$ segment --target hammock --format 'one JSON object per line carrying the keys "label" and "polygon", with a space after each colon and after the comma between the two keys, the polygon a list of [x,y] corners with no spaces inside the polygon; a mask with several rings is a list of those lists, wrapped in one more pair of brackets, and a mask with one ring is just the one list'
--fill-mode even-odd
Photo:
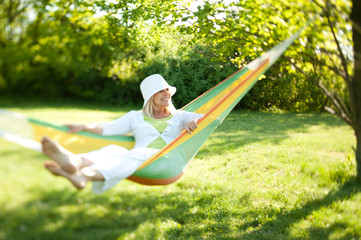
{"label": "hammock", "polygon": [[[197,153],[209,136],[231,111],[235,106],[254,85],[258,79],[282,54],[300,34],[307,25],[285,40],[226,79],[182,108],[183,110],[205,114],[198,122],[198,127],[191,135],[183,131],[183,133],[140,166],[134,174],[127,179],[145,185],[166,185],[176,182],[183,174],[187,165],[190,161]],[[76,134],[66,132],[68,128],[29,118],[19,114],[10,112],[4,110],[0,110],[0,136],[7,140],[37,151],[41,152],[40,139],[45,135],[49,136],[74,153],[82,153],[95,150],[110,144],[115,144],[130,149],[134,146],[134,139],[130,136],[102,136],[86,132],[80,132]],[[9,129],[10,126],[14,126],[14,129]]]}

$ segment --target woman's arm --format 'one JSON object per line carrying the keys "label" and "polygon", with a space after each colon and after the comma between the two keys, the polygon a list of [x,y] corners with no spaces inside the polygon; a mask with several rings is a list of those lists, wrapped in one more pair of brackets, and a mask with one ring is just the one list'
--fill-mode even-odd
{"label": "woman's arm", "polygon": [[88,124],[68,124],[64,126],[70,127],[69,128],[68,132],[72,133],[76,133],[80,131],[85,131],[98,134],[102,134],[103,132],[103,128],[102,124],[98,123],[92,123]]}

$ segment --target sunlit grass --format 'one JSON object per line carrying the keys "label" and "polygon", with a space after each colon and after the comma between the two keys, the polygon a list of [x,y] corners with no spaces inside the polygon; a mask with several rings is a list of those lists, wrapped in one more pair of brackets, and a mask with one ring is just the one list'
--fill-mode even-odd
{"label": "sunlit grass", "polygon": [[[77,193],[65,179],[57,178],[47,173],[42,166],[45,156],[0,139],[0,171],[2,192],[0,196],[0,239],[271,239],[359,239],[361,235],[361,209],[361,187],[354,182],[355,169],[354,156],[351,147],[356,143],[352,130],[340,120],[326,114],[265,113],[232,112],[210,137],[190,164],[185,174],[177,183],[167,186],[148,187],[125,181],[102,195],[94,195],[89,187]],[[84,107],[30,107],[24,108],[10,107],[6,108],[29,116],[57,123],[108,121],[125,112],[130,108],[99,109]]]}

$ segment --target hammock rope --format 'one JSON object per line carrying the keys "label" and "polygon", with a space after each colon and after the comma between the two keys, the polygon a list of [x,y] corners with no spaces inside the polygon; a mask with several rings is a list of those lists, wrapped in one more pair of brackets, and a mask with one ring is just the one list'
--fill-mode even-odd
{"label": "hammock rope", "polygon": [[[182,108],[183,110],[205,114],[198,122],[198,127],[191,135],[184,131],[178,137],[141,165],[133,175],[127,179],[145,185],[166,185],[176,182],[183,174],[187,165],[193,158],[210,135],[232,110],[236,105],[256,83],[261,75],[268,70],[283,53],[300,35],[304,28],[308,27],[308,23],[291,36],[223,81],[212,88]],[[80,132],[76,134],[67,132],[68,128],[51,124],[40,120],[29,118],[19,114],[10,112],[4,110],[0,110],[0,137],[28,148],[41,152],[41,148],[40,141],[42,136],[46,135],[52,138],[74,153],[78,153],[87,152],[98,149],[107,145],[114,144],[130,149],[134,146],[134,138],[130,136],[117,136],[107,137],[85,132]],[[9,129],[9,126],[24,126],[25,130],[15,129]],[[17,118],[17,122],[13,121]]]}

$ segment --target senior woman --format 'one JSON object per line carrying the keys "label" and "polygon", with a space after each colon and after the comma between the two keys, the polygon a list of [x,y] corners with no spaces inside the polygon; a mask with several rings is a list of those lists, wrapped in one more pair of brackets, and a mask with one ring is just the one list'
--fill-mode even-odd
{"label": "senior woman", "polygon": [[74,154],[47,137],[43,137],[42,142],[42,152],[54,161],[44,163],[45,168],[55,175],[65,177],[78,189],[84,188],[88,182],[93,182],[92,192],[99,194],[107,190],[115,185],[121,180],[126,178],[133,174],[141,164],[178,136],[184,130],[191,134],[191,131],[197,128],[197,122],[203,115],[175,109],[172,103],[171,98],[176,91],[175,87],[169,85],[163,77],[158,74],[154,74],[143,80],[140,87],[144,100],[143,109],[138,111],[131,111],[113,121],[109,122],[80,125],[72,124],[68,125],[69,131],[75,133],[82,130],[104,135],[122,135],[131,132],[135,139],[135,145],[133,149],[129,150],[113,144],[92,152],[81,154]]}

